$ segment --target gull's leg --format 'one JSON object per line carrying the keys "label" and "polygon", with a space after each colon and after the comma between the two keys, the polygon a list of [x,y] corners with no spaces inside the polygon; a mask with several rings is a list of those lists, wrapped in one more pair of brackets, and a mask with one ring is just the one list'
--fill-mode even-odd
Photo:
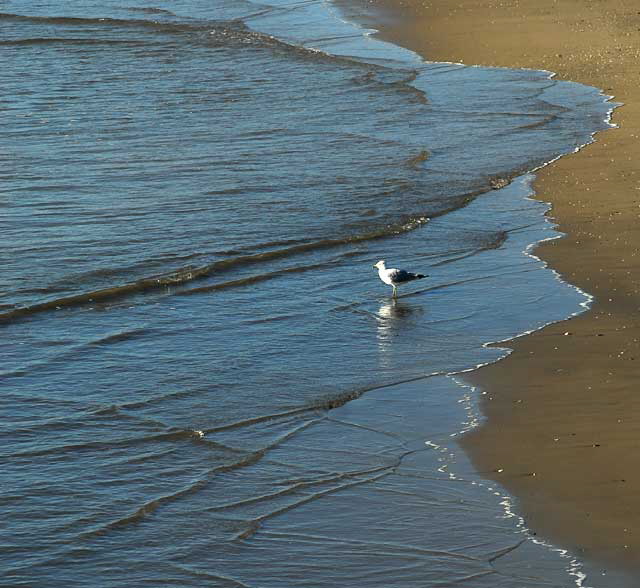
{"label": "gull's leg", "polygon": [[393,298],[397,298],[397,289],[395,285],[392,285],[393,290],[393,294],[392,296]]}

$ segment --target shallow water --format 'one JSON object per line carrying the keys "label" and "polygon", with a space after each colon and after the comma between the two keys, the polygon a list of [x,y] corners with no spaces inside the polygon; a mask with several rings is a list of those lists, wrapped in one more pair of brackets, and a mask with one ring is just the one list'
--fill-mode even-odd
{"label": "shallow water", "polygon": [[[579,312],[587,297],[564,283],[525,250],[536,241],[557,236],[543,216],[546,206],[530,199],[529,171],[589,141],[593,132],[605,128],[609,106],[596,89],[550,79],[547,73],[423,63],[410,53],[370,38],[327,2],[185,2],[176,3],[67,2],[63,5],[6,1],[2,6],[5,93],[4,202],[1,299],[5,360],[2,367],[2,501],[9,530],[1,557],[5,585],[335,586],[390,585],[559,586],[581,581],[577,561],[527,538],[500,491],[487,489],[455,448],[455,436],[477,421],[474,396],[450,375],[499,358],[505,351],[483,347]],[[381,257],[431,277],[404,288],[395,303],[370,266]]]}

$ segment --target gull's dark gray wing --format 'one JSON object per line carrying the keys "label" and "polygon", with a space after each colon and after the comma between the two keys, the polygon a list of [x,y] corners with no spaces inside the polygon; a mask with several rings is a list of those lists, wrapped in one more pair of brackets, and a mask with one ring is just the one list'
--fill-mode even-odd
{"label": "gull's dark gray wing", "polygon": [[410,281],[423,277],[407,271],[399,269],[393,269],[389,274],[390,279],[393,283],[398,284]]}

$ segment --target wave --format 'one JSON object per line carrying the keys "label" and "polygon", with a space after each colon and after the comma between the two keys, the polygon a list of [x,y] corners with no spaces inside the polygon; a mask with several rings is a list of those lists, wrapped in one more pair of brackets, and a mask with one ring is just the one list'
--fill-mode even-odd
{"label": "wave", "polygon": [[[46,312],[82,306],[89,304],[113,301],[134,295],[162,290],[172,286],[179,286],[242,266],[260,263],[349,244],[379,239],[402,234],[416,229],[428,222],[429,218],[421,216],[407,220],[401,224],[394,225],[362,234],[311,242],[271,251],[240,256],[215,262],[198,267],[187,267],[168,274],[149,277],[129,283],[55,299],[11,310],[0,314],[0,323],[6,323],[16,319]],[[254,281],[275,277],[279,272],[264,274],[225,283],[201,289],[200,291],[219,289],[242,285]],[[439,212],[438,215],[447,213],[458,206]],[[279,273],[288,273],[296,270],[292,268]],[[309,268],[303,267],[296,271],[305,271]]]}
{"label": "wave", "polygon": [[[174,492],[147,501],[133,512],[129,514],[106,523],[84,533],[83,538],[98,536],[117,529],[138,523],[157,510],[162,506],[198,492],[205,488],[213,477],[219,474],[251,466],[259,462],[272,450],[302,431],[308,428],[318,420],[310,419],[301,422],[266,446],[256,451],[245,452],[240,450],[231,450],[241,454],[223,462],[211,468],[192,482]],[[153,440],[178,440],[190,438],[203,441],[214,447],[229,450],[230,448],[218,443],[203,439],[206,433],[202,431],[190,431],[184,430],[153,437]],[[262,518],[267,518],[282,511],[281,510],[267,514]],[[252,419],[251,424],[261,421]],[[227,429],[223,427],[214,430],[218,431]],[[307,411],[292,411],[293,414]],[[273,418],[272,414],[267,418]],[[336,476],[340,478],[345,476]]]}
{"label": "wave", "polygon": [[96,39],[74,38],[45,37],[38,38],[28,38],[12,40],[0,40],[0,46],[32,46],[57,44],[74,45],[80,45],[84,46],[88,45],[101,46],[146,46],[149,44],[143,41],[129,40]]}
{"label": "wave", "polygon": [[[294,45],[267,34],[252,30],[240,19],[225,21],[170,20],[99,18],[92,18],[57,16],[33,16],[8,13],[0,13],[0,22],[17,22],[55,26],[87,27],[88,32],[95,36],[96,30],[123,29],[136,29],[167,34],[201,34],[198,38],[203,44],[217,46],[259,45],[265,47],[276,47],[316,57],[320,52],[298,45]],[[134,42],[130,40],[97,39],[93,36],[86,39],[79,38],[51,37],[5,40],[0,44],[11,45],[58,43],[84,43],[89,44]]]}
{"label": "wave", "polygon": [[[16,39],[0,41],[0,45],[30,45],[60,43],[65,44],[148,44],[148,40],[134,39],[104,39],[96,38],[96,29],[105,31],[123,29],[128,29],[183,36],[190,35],[190,41],[211,47],[241,47],[252,46],[285,52],[289,55],[304,58],[366,68],[367,73],[362,78],[363,83],[374,80],[387,85],[397,85],[416,95],[421,102],[426,102],[425,93],[410,85],[417,75],[412,66],[395,64],[392,68],[356,57],[339,55],[327,51],[305,46],[304,42],[287,41],[270,34],[252,28],[241,18],[226,20],[199,20],[190,18],[186,20],[161,9],[143,9],[137,9],[137,12],[158,16],[172,17],[171,19],[159,20],[139,18],[128,19],[22,15],[13,13],[0,13],[0,22],[18,22],[51,26],[86,27],[90,36],[85,40],[81,38],[51,37]],[[260,13],[265,14],[275,9],[271,6]],[[384,72],[387,78],[379,76],[376,72]],[[252,18],[260,15],[252,14],[244,18]]]}
{"label": "wave", "polygon": [[[45,447],[38,449],[28,449],[12,453],[2,454],[2,458],[30,458],[51,455],[66,454],[70,452],[97,451],[109,450],[115,447],[130,447],[152,443],[187,441],[198,442],[202,440],[205,432],[201,431],[181,429],[173,429],[165,432],[161,432],[135,437],[65,444]],[[206,444],[219,450],[224,453],[238,453],[235,449],[207,439]]]}
{"label": "wave", "polygon": [[[247,266],[254,265],[349,245],[399,236],[423,227],[431,219],[439,217],[466,206],[479,195],[508,186],[512,179],[511,173],[499,176],[487,177],[483,186],[472,192],[451,198],[439,209],[410,217],[398,222],[360,233],[308,242],[301,242],[294,240],[283,240],[262,244],[262,248],[291,243],[295,244],[262,252],[240,255],[198,266],[187,266],[171,272],[142,278],[131,282],[57,298],[0,312],[0,324],[46,312],[79,307],[99,303],[111,302],[137,295],[163,291],[172,295],[189,295],[231,288],[276,278],[288,274],[305,272],[325,266],[327,262],[302,265],[279,269],[189,289],[182,288],[190,283]],[[504,234],[494,238],[489,237],[489,242],[483,244],[480,249],[498,247],[504,240]],[[406,161],[408,165],[418,165],[429,157],[428,152],[424,151]],[[181,288],[167,292],[167,288]],[[516,169],[513,176],[521,173]]]}
{"label": "wave", "polygon": [[59,16],[38,16],[22,15],[11,13],[0,13],[0,22],[24,22],[37,24],[56,25],[96,26],[101,27],[142,27],[156,30],[181,32],[203,30],[212,25],[176,22],[167,22],[139,19],[94,18]]}
{"label": "wave", "polygon": [[110,531],[116,530],[130,525],[139,523],[148,516],[152,514],[162,506],[199,491],[207,485],[208,481],[207,476],[196,480],[187,486],[173,493],[164,495],[148,501],[142,505],[133,512],[120,518],[116,519],[85,532],[80,536],[84,539],[102,535]]}

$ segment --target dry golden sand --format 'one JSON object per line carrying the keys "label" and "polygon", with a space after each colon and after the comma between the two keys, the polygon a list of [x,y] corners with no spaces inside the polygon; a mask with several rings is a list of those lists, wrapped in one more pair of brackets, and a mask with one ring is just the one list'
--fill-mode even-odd
{"label": "dry golden sand", "polygon": [[612,117],[619,128],[599,133],[596,143],[541,170],[536,181],[537,197],[554,205],[551,215],[568,237],[544,244],[536,252],[571,283],[596,296],[591,311],[508,344],[515,350],[508,359],[476,372],[470,379],[488,391],[482,405],[488,423],[466,437],[463,443],[480,471],[497,480],[520,499],[520,509],[532,530],[601,564],[628,570],[640,580],[640,389],[640,156],[640,1],[634,0],[533,0],[518,2],[479,0],[361,0],[394,16],[381,28],[382,37],[419,52],[428,60],[553,70],[562,78],[596,86],[625,104]]}

